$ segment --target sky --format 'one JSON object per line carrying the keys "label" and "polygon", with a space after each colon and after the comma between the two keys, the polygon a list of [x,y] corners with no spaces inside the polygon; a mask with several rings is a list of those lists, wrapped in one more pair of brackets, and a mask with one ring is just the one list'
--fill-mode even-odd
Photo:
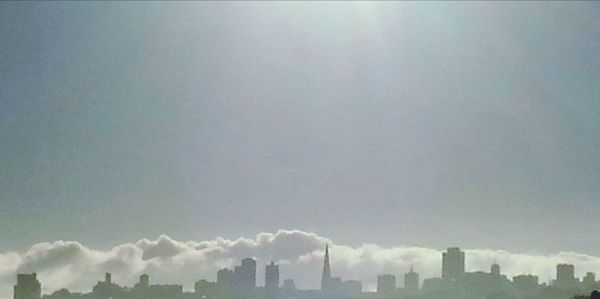
{"label": "sky", "polygon": [[593,257],[600,256],[597,217],[600,206],[600,4],[592,2],[354,3],[203,2],[161,3],[0,2],[0,253],[13,258],[15,269],[28,269],[18,258],[48,242],[72,242],[102,255],[121,247],[144,239],[157,241],[162,234],[173,240],[234,240],[296,229],[357,250],[370,243],[383,249],[423,247],[436,253],[451,245],[474,250],[497,250],[545,257],[571,252]]}

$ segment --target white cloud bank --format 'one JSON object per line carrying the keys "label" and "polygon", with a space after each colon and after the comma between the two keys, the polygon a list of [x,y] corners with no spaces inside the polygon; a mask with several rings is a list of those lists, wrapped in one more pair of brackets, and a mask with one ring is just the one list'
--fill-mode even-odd
{"label": "white cloud bank", "polygon": [[[318,288],[322,266],[323,248],[327,242],[331,245],[332,273],[345,279],[357,279],[363,281],[363,288],[373,290],[377,274],[388,273],[396,274],[401,282],[402,276],[412,265],[422,278],[440,276],[441,251],[435,249],[414,247],[400,247],[386,248],[373,244],[364,244],[356,248],[334,243],[329,239],[310,233],[294,230],[281,230],[275,233],[260,233],[253,239],[243,238],[231,240],[221,238],[205,241],[176,241],[163,234],[155,240],[143,239],[135,243],[126,243],[105,251],[95,250],[73,241],[61,241],[35,244],[24,252],[0,252],[0,299],[12,298],[12,288],[18,272],[37,272],[43,287],[43,294],[65,287],[73,291],[88,292],[97,281],[103,279],[104,272],[113,272],[113,281],[131,287],[142,273],[150,274],[151,283],[182,283],[186,289],[192,289],[194,281],[201,279],[215,280],[217,269],[236,265],[243,257],[255,257],[258,263],[257,280],[260,286],[264,281],[264,265],[271,260],[279,262],[281,278],[294,278],[300,288]],[[466,265],[468,271],[487,270],[495,260],[502,266],[502,272],[510,277],[517,274],[528,273],[539,275],[542,282],[554,276],[555,264],[563,262],[574,263],[578,277],[587,271],[600,273],[600,257],[567,252],[550,255],[517,254],[499,250],[475,249],[466,251]]]}

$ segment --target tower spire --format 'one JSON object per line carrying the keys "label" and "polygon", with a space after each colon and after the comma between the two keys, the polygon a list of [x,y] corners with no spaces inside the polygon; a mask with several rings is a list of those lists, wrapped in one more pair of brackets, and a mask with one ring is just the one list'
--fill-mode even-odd
{"label": "tower spire", "polygon": [[322,276],[321,285],[321,291],[325,291],[328,290],[330,283],[331,278],[331,274],[329,256],[328,244],[326,244],[325,251]]}

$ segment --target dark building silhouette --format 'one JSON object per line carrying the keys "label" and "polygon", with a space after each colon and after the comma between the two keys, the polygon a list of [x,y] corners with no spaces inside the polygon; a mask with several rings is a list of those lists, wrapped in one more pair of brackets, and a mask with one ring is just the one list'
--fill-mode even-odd
{"label": "dark building silhouette", "polygon": [[556,268],[556,279],[554,285],[559,288],[566,289],[575,287],[576,280],[574,274],[574,265],[568,264],[558,264]]}
{"label": "dark building silhouette", "polygon": [[256,288],[256,261],[251,258],[246,258],[242,260],[242,261],[240,266],[235,267],[234,273],[235,283],[236,287],[241,290],[245,290],[247,291]]}
{"label": "dark building silhouette", "polygon": [[418,273],[414,272],[412,267],[411,267],[409,272],[406,273],[404,277],[404,287],[406,292],[410,294],[418,293],[419,289],[419,278]]}
{"label": "dark building silhouette", "polygon": [[218,270],[217,275],[217,285],[222,288],[232,288],[234,285],[234,273],[232,270],[225,268]]}
{"label": "dark building silhouette", "polygon": [[513,282],[517,288],[522,289],[533,288],[538,286],[539,284],[539,280],[538,276],[527,274],[528,275],[523,274],[522,275],[518,275],[513,277]]}
{"label": "dark building silhouette", "polygon": [[144,274],[139,277],[139,281],[134,287],[134,288],[141,289],[145,289],[149,287],[149,276],[145,274]]}
{"label": "dark building silhouette", "polygon": [[421,289],[419,285],[419,275],[411,269],[404,276],[404,289],[397,289],[395,276],[390,274],[377,276],[377,292],[362,292],[362,282],[355,280],[342,281],[341,277],[331,277],[329,249],[326,245],[323,265],[322,282],[323,290],[298,290],[292,279],[286,279],[279,289],[279,267],[273,262],[265,266],[265,288],[256,288],[256,261],[250,258],[245,259],[232,271],[228,269],[218,270],[216,283],[203,279],[197,280],[194,285],[194,292],[184,292],[182,285],[150,285],[149,275],[141,275],[138,282],[132,287],[122,287],[113,282],[110,273],[106,273],[104,281],[99,281],[93,288],[91,293],[73,293],[66,289],[61,289],[40,298],[41,286],[34,274],[18,274],[14,292],[14,299],[434,299],[438,298],[451,299],[591,299],[586,294],[599,287],[593,273],[588,273],[581,282],[575,278],[573,265],[557,264],[557,277],[550,286],[546,284],[539,284],[538,277],[531,275],[517,275],[510,281],[501,273],[499,264],[491,265],[490,271],[464,272],[464,254],[458,248],[450,249],[443,255],[443,262],[446,278],[426,278]]}
{"label": "dark building silhouette", "polygon": [[384,294],[388,295],[394,293],[396,289],[396,278],[394,275],[390,274],[382,274],[384,275],[379,275],[377,278],[377,293]]}
{"label": "dark building silhouette", "polygon": [[585,289],[589,291],[595,288],[596,287],[596,283],[595,274],[591,272],[587,272],[585,276],[584,276],[582,280],[582,284]]}
{"label": "dark building silhouette", "polygon": [[14,299],[41,299],[41,285],[37,278],[36,272],[29,274],[17,274],[17,283],[14,287]]}
{"label": "dark building silhouette", "polygon": [[491,267],[490,272],[492,275],[497,277],[501,276],[501,271],[500,267],[497,263],[493,263]]}
{"label": "dark building silhouette", "polygon": [[321,281],[321,291],[332,291],[332,281],[330,265],[329,256],[328,244],[326,244],[325,251],[323,266]]}
{"label": "dark building silhouette", "polygon": [[271,263],[265,267],[265,288],[268,289],[277,289],[279,286],[279,266],[274,263],[272,260]]}
{"label": "dark building silhouette", "polygon": [[450,280],[454,280],[460,278],[465,272],[465,254],[458,247],[452,247],[442,254],[442,279]]}
{"label": "dark building silhouette", "polygon": [[94,296],[98,298],[114,298],[118,297],[122,295],[124,291],[124,289],[117,285],[112,282],[111,273],[105,273],[105,281],[100,281],[94,286],[93,291]]}
{"label": "dark building silhouette", "polygon": [[356,280],[347,280],[341,282],[339,292],[342,295],[351,297],[359,295],[362,291],[362,284],[360,281]]}

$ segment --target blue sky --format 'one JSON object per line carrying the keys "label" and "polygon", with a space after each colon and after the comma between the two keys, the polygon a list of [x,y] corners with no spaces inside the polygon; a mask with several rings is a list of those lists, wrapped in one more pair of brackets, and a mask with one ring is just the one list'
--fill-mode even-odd
{"label": "blue sky", "polygon": [[246,236],[286,228],[315,232],[349,244],[367,242],[435,247],[458,246],[540,252],[570,250],[600,255],[596,224],[600,184],[600,8],[597,3],[171,3],[2,3],[0,10],[0,250],[20,249],[39,241],[67,239],[107,248],[118,243],[166,234],[181,239]]}

